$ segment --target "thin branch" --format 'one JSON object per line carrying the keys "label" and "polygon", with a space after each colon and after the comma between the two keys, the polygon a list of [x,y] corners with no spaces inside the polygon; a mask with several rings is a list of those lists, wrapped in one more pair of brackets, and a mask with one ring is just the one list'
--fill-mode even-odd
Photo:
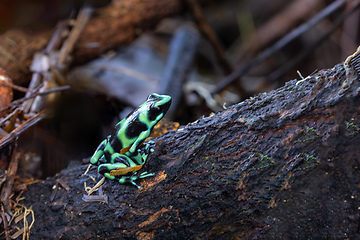
{"label": "thin branch", "polygon": [[211,27],[206,20],[202,10],[200,6],[196,0],[187,0],[184,2],[186,2],[191,11],[194,18],[196,24],[200,32],[208,39],[214,50],[220,64],[223,68],[226,74],[232,73],[233,69],[233,68],[229,62],[226,58],[224,52],[224,50],[220,42],[215,33]]}
{"label": "thin branch", "polygon": [[[68,25],[68,20],[63,20],[65,21],[60,21],[57,25],[55,30],[45,49],[45,54],[49,54],[50,53],[54,50],[59,49],[60,46],[62,41],[61,40],[63,36],[62,36]],[[41,85],[41,81],[42,75],[38,72],[34,72],[28,88],[33,92],[37,92],[34,89]],[[23,103],[23,109],[25,113],[29,112],[33,103],[33,100],[28,100]],[[31,93],[27,92],[24,97],[30,97]]]}
{"label": "thin branch", "polygon": [[63,86],[54,88],[40,92],[34,93],[28,97],[25,97],[14,101],[10,104],[2,108],[0,108],[0,112],[5,110],[13,106],[21,103],[29,99],[35,98],[35,97],[43,95],[46,95],[54,92],[61,91],[69,90],[70,88],[70,86],[66,85],[67,86]]}
{"label": "thin branch", "polygon": [[12,84],[13,83],[9,83],[4,81],[0,81],[0,85],[12,88],[21,92],[28,92],[32,93],[32,91],[27,88]]}
{"label": "thin branch", "polygon": [[1,204],[1,214],[4,227],[4,229],[6,240],[10,240],[8,225],[6,216],[5,214],[5,210],[3,204]]}
{"label": "thin branch", "polygon": [[8,120],[18,113],[20,112],[20,108],[16,108],[14,111],[9,114],[4,118],[0,121],[0,126],[1,126]]}
{"label": "thin branch", "polygon": [[325,33],[325,34],[308,47],[305,49],[297,56],[275,71],[270,74],[267,78],[265,82],[268,84],[274,82],[287,72],[299,62],[303,59],[307,57],[308,55],[312,54],[314,49],[319,45],[329,38],[329,37],[339,26],[344,20],[357,10],[360,6],[360,2],[357,2],[357,4],[353,6],[349,9],[341,14],[340,16],[336,18],[332,25]]}
{"label": "thin branch", "polygon": [[278,41],[273,45],[261,53],[251,61],[243,67],[236,70],[231,74],[226,77],[221,81],[217,85],[212,94],[218,93],[230,84],[234,82],[238,79],[243,76],[252,68],[260,63],[285,46],[299,36],[322,20],[343,6],[350,0],[339,0],[335,1],[312,18],[307,22],[301,25],[295,29]]}
{"label": "thin branch", "polygon": [[0,149],[15,139],[22,133],[29,128],[41,120],[42,120],[46,112],[46,109],[42,110],[42,111],[30,118],[12,131],[6,136],[0,140]]}
{"label": "thin branch", "polygon": [[47,45],[45,49],[45,53],[47,54],[50,53],[56,49],[59,49],[61,45],[61,40],[64,36],[64,31],[68,30],[67,29],[69,24],[69,20],[58,21],[56,28]]}
{"label": "thin branch", "polygon": [[15,147],[14,147],[11,159],[7,172],[7,176],[6,181],[3,188],[1,192],[1,202],[4,206],[4,210],[10,214],[11,213],[9,205],[10,205],[9,200],[11,194],[15,176],[17,171],[19,160],[19,153],[15,152],[17,151],[17,144],[15,141]]}
{"label": "thin branch", "polygon": [[64,63],[67,57],[74,48],[77,41],[81,33],[85,27],[89,20],[91,16],[93,11],[93,7],[84,6],[81,10],[73,28],[68,38],[63,45],[60,51],[58,64],[60,65]]}
{"label": "thin branch", "polygon": [[[35,72],[34,74],[33,72],[32,78],[28,87],[33,93],[38,91],[33,90],[37,87],[37,86],[42,85],[41,82],[41,74],[37,72]],[[27,100],[29,101],[24,101],[22,106],[25,113],[28,113],[30,110],[31,106],[33,102],[33,100]],[[27,98],[31,96],[31,94],[32,93],[28,92],[25,94],[25,98]],[[31,97],[30,99],[32,99]]]}

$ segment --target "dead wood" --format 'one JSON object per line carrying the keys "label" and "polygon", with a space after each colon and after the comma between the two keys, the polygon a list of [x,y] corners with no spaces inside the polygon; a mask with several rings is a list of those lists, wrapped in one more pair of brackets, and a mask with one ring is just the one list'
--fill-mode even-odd
{"label": "dead wood", "polygon": [[[82,201],[84,190],[83,184],[94,185],[88,176],[81,176],[87,166],[81,166],[64,170],[56,176],[29,186],[23,204],[35,210],[35,222],[30,234],[42,239],[122,239],[282,239],[359,238],[359,192],[360,176],[359,172],[360,138],[360,79],[356,72],[350,71],[347,80],[343,66],[339,64],[332,69],[322,70],[300,82],[292,80],[283,87],[269,93],[263,93],[220,112],[187,125],[176,131],[172,131],[158,138],[155,152],[151,154],[143,170],[157,174],[152,178],[140,180],[141,189],[107,180],[102,190],[108,198],[108,204]],[[57,186],[58,179],[68,184],[70,191]],[[89,174],[101,179],[94,166]]]}
{"label": "dead wood", "polygon": [[[97,10],[87,24],[82,32],[74,50],[74,59],[79,63],[93,59],[110,50],[133,41],[136,37],[144,31],[155,26],[162,19],[169,16],[177,14],[183,10],[181,1],[165,0],[160,1],[154,0],[113,0],[110,5]],[[0,64],[7,72],[10,78],[17,84],[24,83],[29,75],[28,69],[35,53],[44,49],[52,33],[52,30],[37,32],[33,32],[21,31],[16,29],[8,31],[0,35],[0,49],[1,55],[0,60]]]}

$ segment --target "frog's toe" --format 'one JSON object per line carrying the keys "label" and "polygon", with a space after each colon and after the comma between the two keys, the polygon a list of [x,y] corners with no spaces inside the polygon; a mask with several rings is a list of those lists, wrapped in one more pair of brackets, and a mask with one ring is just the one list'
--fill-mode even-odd
{"label": "frog's toe", "polygon": [[129,183],[135,186],[139,189],[141,188],[140,186],[135,183],[135,180],[139,179],[138,178],[137,176],[133,175],[131,176],[124,176],[120,178],[119,177],[119,182],[120,184]]}
{"label": "frog's toe", "polygon": [[131,184],[135,186],[139,189],[142,188],[134,182],[131,182]]}
{"label": "frog's toe", "polygon": [[142,173],[137,177],[139,178],[143,178],[150,177],[156,175],[153,173],[144,172]]}

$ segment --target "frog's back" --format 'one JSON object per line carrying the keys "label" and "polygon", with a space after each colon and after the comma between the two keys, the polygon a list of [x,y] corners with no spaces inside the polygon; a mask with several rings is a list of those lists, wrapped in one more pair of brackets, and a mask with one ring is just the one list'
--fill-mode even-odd
{"label": "frog's back", "polygon": [[127,122],[127,118],[123,118],[119,123],[117,123],[111,134],[110,139],[110,143],[113,148],[114,148],[115,152],[119,152],[122,149],[131,146],[132,143],[129,142],[126,137]]}
{"label": "frog's back", "polygon": [[146,125],[142,123],[136,118],[125,118],[119,122],[114,129],[111,135],[110,142],[113,147],[115,151],[119,151],[124,148],[130,147],[136,140],[141,132],[147,129]]}

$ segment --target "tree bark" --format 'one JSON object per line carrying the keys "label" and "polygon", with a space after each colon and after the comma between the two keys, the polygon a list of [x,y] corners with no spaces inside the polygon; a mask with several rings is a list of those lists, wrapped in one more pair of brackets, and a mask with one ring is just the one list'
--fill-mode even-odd
{"label": "tree bark", "polygon": [[[29,186],[23,203],[35,211],[35,223],[30,233],[40,239],[217,239],[309,239],[340,238],[359,239],[360,176],[359,172],[360,140],[360,84],[358,72],[352,70],[346,79],[344,65],[340,64],[331,69],[322,70],[300,82],[292,80],[282,87],[269,93],[264,93],[230,107],[225,110],[182,127],[176,131],[171,131],[157,139],[156,149],[144,167],[144,171],[156,173],[155,177],[142,179],[139,183],[142,188],[138,190],[130,185],[122,185],[106,179],[103,189],[108,198],[108,204],[83,202],[83,184],[94,185],[87,175],[81,176],[87,166],[82,166],[64,170],[56,176]],[[52,202],[50,198],[57,179],[66,182],[70,187],[69,192],[59,186]],[[101,179],[94,166],[89,174]]]}
{"label": "tree bark", "polygon": [[[154,27],[159,22],[166,17],[178,14],[183,10],[183,6],[179,0],[113,0],[111,4],[103,8],[98,9],[90,20],[81,34],[74,50],[74,54],[75,64],[83,63],[99,56],[112,49],[131,42],[144,31]],[[35,53],[44,49],[50,38],[52,30],[34,32],[15,29],[1,34],[0,39],[0,45],[2,49],[0,59],[0,66],[6,70],[9,76],[17,85],[26,82],[29,76],[28,69]]]}

